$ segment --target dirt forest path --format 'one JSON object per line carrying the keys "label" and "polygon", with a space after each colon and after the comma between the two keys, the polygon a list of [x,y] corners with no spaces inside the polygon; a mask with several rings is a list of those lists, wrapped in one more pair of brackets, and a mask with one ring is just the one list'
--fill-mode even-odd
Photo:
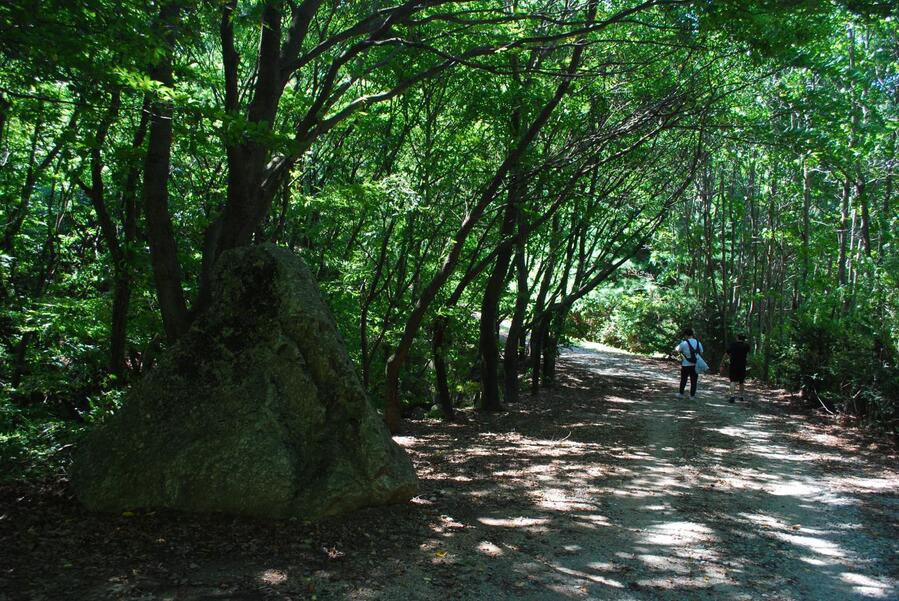
{"label": "dirt forest path", "polygon": [[[450,599],[894,599],[899,597],[899,481],[896,471],[866,460],[847,440],[787,412],[767,394],[753,394],[747,403],[728,404],[724,379],[704,376],[696,401],[676,398],[676,367],[616,352],[573,349],[565,354],[562,382],[554,392],[526,401],[513,417],[496,417],[494,427],[476,434],[465,449],[433,434],[406,443],[417,454],[427,483],[438,484],[425,499],[437,506],[452,505],[455,511],[440,515],[444,523],[421,548],[434,552],[433,564],[480,567]],[[370,598],[402,598],[399,581],[387,595],[375,593]]]}
{"label": "dirt forest path", "polygon": [[64,491],[3,491],[0,525],[0,599],[185,599],[333,599],[350,601],[611,599],[616,600],[899,599],[899,482],[894,455],[882,447],[873,450],[844,429],[797,414],[771,392],[753,394],[746,403],[728,404],[722,378],[703,377],[696,401],[675,398],[676,365],[606,350],[572,349],[562,357],[559,383],[499,415],[464,413],[456,424],[414,419],[399,441],[413,456],[423,485],[420,495],[407,505],[374,509],[320,523],[247,521],[224,517],[193,517],[155,513],[112,517],[87,514]]}

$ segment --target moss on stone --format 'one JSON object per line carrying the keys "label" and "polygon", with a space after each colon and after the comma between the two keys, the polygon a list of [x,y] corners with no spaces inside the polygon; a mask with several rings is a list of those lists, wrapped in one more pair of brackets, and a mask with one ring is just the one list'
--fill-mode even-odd
{"label": "moss on stone", "polygon": [[410,459],[390,438],[380,417],[370,405],[330,313],[309,270],[297,255],[270,244],[229,251],[222,256],[213,277],[213,302],[207,311],[130,394],[120,411],[95,430],[77,452],[72,478],[78,498],[90,509],[112,511],[150,507],[271,517],[319,518],[367,506],[408,500],[415,492],[416,480]]}

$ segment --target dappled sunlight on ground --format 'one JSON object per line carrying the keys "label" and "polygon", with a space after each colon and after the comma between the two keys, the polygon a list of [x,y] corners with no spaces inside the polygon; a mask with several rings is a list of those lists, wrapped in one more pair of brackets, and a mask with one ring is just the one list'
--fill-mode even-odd
{"label": "dappled sunlight on ground", "polygon": [[13,519],[34,524],[18,530],[16,544],[36,556],[27,565],[49,566],[33,576],[18,575],[25,598],[66,598],[74,577],[85,599],[324,599],[347,601],[484,600],[698,600],[702,601],[892,599],[899,597],[899,485],[894,461],[864,451],[846,432],[793,413],[769,391],[753,390],[746,403],[727,404],[724,380],[702,376],[696,400],[676,398],[677,365],[597,348],[572,350],[561,359],[558,385],[535,396],[527,394],[508,413],[490,414],[463,411],[457,424],[418,419],[396,441],[411,453],[421,480],[420,494],[404,505],[372,509],[314,524],[292,521],[275,522],[146,514],[130,518],[86,515],[64,498],[55,505],[56,516],[21,512]]}
{"label": "dappled sunlight on ground", "polygon": [[[478,427],[464,446],[444,447],[439,433],[424,432],[406,445],[420,460],[424,480],[447,494],[440,503],[457,507],[455,518],[472,523],[471,531],[459,531],[452,543],[464,557],[466,544],[493,562],[488,570],[497,577],[481,588],[482,598],[681,599],[685,596],[708,599],[827,599],[882,598],[896,594],[896,563],[895,522],[865,521],[866,508],[879,502],[868,493],[897,496],[896,472],[845,454],[836,435],[817,433],[808,444],[794,435],[803,424],[784,419],[757,391],[748,403],[726,403],[726,382],[703,376],[696,401],[675,396],[676,367],[617,353],[579,349],[566,354],[564,361],[575,369],[563,373],[559,386],[538,400],[528,398],[509,415],[467,417],[456,428]],[[446,485],[460,469],[471,477],[470,487],[449,489]],[[441,463],[424,459],[441,453]],[[886,515],[896,516],[894,502]]]}

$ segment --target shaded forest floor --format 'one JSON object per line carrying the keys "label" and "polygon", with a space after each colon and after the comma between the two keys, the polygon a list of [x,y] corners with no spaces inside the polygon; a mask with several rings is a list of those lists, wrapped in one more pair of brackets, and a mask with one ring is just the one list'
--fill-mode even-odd
{"label": "shaded forest floor", "polygon": [[563,357],[559,385],[534,397],[527,395],[508,414],[463,414],[458,424],[414,420],[399,441],[413,456],[421,479],[421,494],[407,505],[367,510],[342,519],[313,524],[155,513],[117,516],[90,515],[77,507],[64,483],[0,487],[0,600],[131,599],[153,600],[278,599],[402,600],[427,599],[883,599],[899,597],[899,480],[895,453],[835,424],[797,412],[772,391],[753,391],[746,403],[727,404],[723,379],[703,377],[696,401],[677,399],[675,365],[614,352],[574,349]]}

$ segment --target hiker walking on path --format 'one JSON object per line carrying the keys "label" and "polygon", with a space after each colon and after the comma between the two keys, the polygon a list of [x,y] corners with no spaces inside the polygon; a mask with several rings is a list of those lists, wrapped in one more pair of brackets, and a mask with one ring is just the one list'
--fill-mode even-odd
{"label": "hiker walking on path", "polygon": [[750,346],[746,341],[747,338],[745,334],[739,334],[736,341],[731,342],[726,351],[729,356],[729,370],[730,390],[729,403],[735,402],[735,388],[737,383],[739,383],[739,395],[740,401],[744,401],[744,391],[745,385],[747,357],[750,350]]}
{"label": "hiker walking on path", "polygon": [[696,369],[697,359],[697,355],[701,355],[704,350],[702,345],[695,337],[692,328],[688,328],[683,331],[684,340],[675,347],[675,351],[682,355],[679,392],[678,397],[684,397],[684,391],[688,378],[690,382],[690,399],[694,398],[696,393],[698,380],[698,374]]}

